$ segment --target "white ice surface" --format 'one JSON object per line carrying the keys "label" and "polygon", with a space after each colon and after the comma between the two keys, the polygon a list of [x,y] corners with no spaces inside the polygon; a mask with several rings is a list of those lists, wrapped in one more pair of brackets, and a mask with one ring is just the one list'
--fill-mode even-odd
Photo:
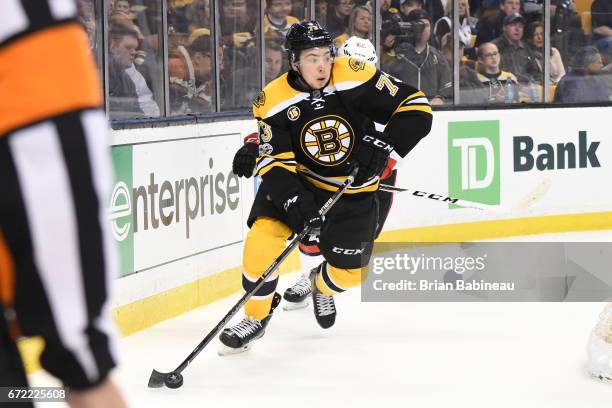
{"label": "white ice surface", "polygon": [[[146,388],[151,369],[168,372],[181,362],[232,306],[240,295],[235,295],[157,325],[149,329],[119,340],[123,365],[112,375],[123,391],[131,407],[224,407],[354,407],[549,408],[612,408],[612,385],[589,378],[585,369],[585,344],[602,308],[602,303],[360,303],[360,290],[353,290],[336,297],[338,314],[335,326],[325,331],[316,324],[311,307],[302,310],[285,312],[278,308],[265,336],[248,352],[227,357],[216,356],[219,342],[215,339],[184,372],[185,384],[178,390]],[[612,240],[612,231],[550,235],[507,240],[512,241],[595,241]],[[31,376],[33,385],[52,384],[49,376],[42,371]],[[281,291],[295,280],[295,274],[282,276],[279,285]],[[60,408],[61,404],[38,404]]]}

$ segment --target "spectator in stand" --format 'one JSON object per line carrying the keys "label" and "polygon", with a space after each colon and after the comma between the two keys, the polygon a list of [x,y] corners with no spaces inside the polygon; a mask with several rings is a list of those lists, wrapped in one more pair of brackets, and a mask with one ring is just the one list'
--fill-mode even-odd
{"label": "spectator in stand", "polygon": [[[544,24],[540,22],[533,22],[530,26],[528,40],[529,45],[532,47],[540,70],[543,71],[544,29]],[[559,52],[556,48],[551,46],[550,69],[551,82],[554,84],[558,83],[561,78],[565,75],[565,69]]]}
{"label": "spectator in stand", "polygon": [[441,0],[421,0],[421,9],[425,10],[430,16],[433,23],[437,21],[444,16],[444,6]]}
{"label": "spectator in stand", "polygon": [[[191,38],[187,49],[181,45],[171,52],[169,57],[170,97],[171,113],[176,114],[185,114],[204,113],[212,111],[214,102],[212,98],[214,88],[213,77],[210,34],[203,31],[197,37]],[[221,46],[219,62],[223,68],[223,49]]]}
{"label": "spectator in stand", "polygon": [[[519,101],[518,86],[517,78],[513,73],[502,70],[500,65],[501,56],[496,44],[488,42],[481,45],[477,50],[478,62],[478,68],[477,77],[484,91],[484,99],[489,103],[511,103]],[[483,96],[474,96],[475,100],[481,99]]]}
{"label": "spectator in stand", "polygon": [[[483,86],[478,78],[475,70],[473,61],[464,56],[464,52],[466,44],[470,40],[460,39],[459,44],[459,55],[460,65],[459,69],[460,99],[459,104],[480,104],[484,105],[488,102]],[[442,46],[441,50],[451,68],[453,63],[452,40],[450,31],[443,36],[441,42]]]}
{"label": "spectator in stand", "polygon": [[189,32],[193,31],[200,28],[210,28],[210,0],[192,0],[194,1],[186,6],[186,14],[190,19],[188,24],[188,28]]}
{"label": "spectator in stand", "polygon": [[291,25],[299,21],[296,17],[291,16],[293,5],[291,0],[267,0],[266,5],[266,11],[264,17],[264,32],[267,38],[271,37],[272,31],[279,38],[284,38]]}
{"label": "spectator in stand", "polygon": [[399,0],[400,8],[399,6],[399,11],[403,21],[407,21],[408,16],[413,10],[417,10],[422,9],[422,1],[420,0]]}
{"label": "spectator in stand", "polygon": [[258,14],[254,12],[256,8],[253,1],[249,0],[222,0],[222,4],[220,16],[220,27],[224,43],[235,49],[239,49],[254,46],[254,33]]}
{"label": "spectator in stand", "polygon": [[349,26],[349,19],[355,4],[354,0],[330,0],[328,5],[326,21],[327,23],[327,29],[331,37],[334,38],[346,31]]}
{"label": "spectator in stand", "polygon": [[116,0],[113,4],[113,13],[117,13],[130,14],[131,12],[131,8],[130,4],[128,0]]}
{"label": "spectator in stand", "polygon": [[515,75],[520,83],[527,84],[534,82],[542,83],[541,71],[537,63],[537,59],[534,53],[521,39],[523,36],[525,20],[519,13],[513,13],[506,16],[503,21],[503,35],[492,41],[497,47],[501,55],[501,68],[511,72]]}
{"label": "spectator in stand", "polygon": [[557,86],[555,94],[555,103],[576,103],[607,102],[612,100],[612,91],[600,77],[602,71],[603,63],[601,55],[598,49],[591,46],[587,46],[577,52],[573,57],[570,71],[561,79]]}
{"label": "spectator in stand", "polygon": [[431,104],[439,105],[449,102],[452,98],[452,85],[450,68],[444,56],[434,47],[429,44],[431,33],[431,25],[428,12],[418,9],[412,11],[406,19],[410,22],[420,23],[422,30],[414,39],[414,43],[406,42],[395,45],[395,57],[388,63],[386,68],[387,72],[414,87],[423,91],[430,100]]}
{"label": "spectator in stand", "polygon": [[169,34],[173,35],[177,33],[188,33],[190,30],[190,16],[194,16],[188,10],[189,5],[177,0],[167,0],[168,9],[167,16],[168,26],[168,30]]}
{"label": "spectator in stand", "polygon": [[[315,1],[315,18],[323,27],[327,27],[327,22],[328,2],[325,0],[319,0]],[[388,1],[390,0],[386,0],[384,1]]]}
{"label": "spectator in stand", "polygon": [[[308,18],[307,12],[307,8],[306,4],[304,0],[291,0],[292,4],[292,10],[291,15],[292,15],[298,19],[298,21],[301,21]],[[325,0],[322,0],[322,2],[325,2]]]}
{"label": "spectator in stand", "polygon": [[[479,18],[481,17],[483,13],[482,0],[469,0],[469,4],[470,14],[475,17]],[[498,4],[496,8],[500,8]]]}
{"label": "spectator in stand", "polygon": [[526,25],[528,26],[537,21],[543,21],[544,0],[522,0],[522,14],[526,21]]}
{"label": "spectator in stand", "polygon": [[476,47],[483,43],[492,41],[503,34],[503,25],[504,19],[507,15],[520,12],[520,0],[502,0],[499,6],[500,8],[489,15],[480,19],[478,27],[478,33],[476,41]]}
{"label": "spectator in stand", "polygon": [[[472,37],[476,32],[477,19],[469,15],[469,6],[466,0],[459,0],[459,17],[460,25],[458,33],[460,37],[460,41],[466,48],[470,48],[472,43]],[[451,31],[452,23],[452,1],[448,0],[445,6],[445,16],[438,20],[435,24],[433,30],[436,46],[442,48],[442,38]]]}
{"label": "spectator in stand", "polygon": [[612,0],[594,0],[591,6],[592,24],[592,29],[596,47],[600,50],[601,53],[612,55]]}
{"label": "spectator in stand", "polygon": [[133,64],[138,46],[138,33],[122,25],[114,25],[110,27],[109,36],[109,61],[108,65],[109,81],[109,105],[110,115],[112,119],[124,119],[142,116],[143,112],[139,105],[135,84],[126,72]]}
{"label": "spectator in stand", "polygon": [[589,44],[590,40],[585,34],[582,27],[581,18],[577,13],[575,4],[573,0],[566,1],[564,0],[554,0],[556,4],[551,1],[551,46],[555,47],[559,50],[563,63],[567,68],[570,64],[571,60],[576,53],[585,46]]}
{"label": "spectator in stand", "polygon": [[602,54],[604,66],[601,71],[600,77],[604,85],[605,89],[607,89],[610,96],[610,100],[612,100],[612,58],[608,53],[608,57],[607,62]]}
{"label": "spectator in stand", "polygon": [[[446,59],[451,68],[453,64],[453,43],[451,34],[452,33],[448,32],[443,35],[440,41],[441,45],[440,50]],[[464,36],[460,36],[459,41],[459,55],[460,67],[467,65],[473,65],[469,59],[463,55],[466,47],[469,43],[469,39]]]}
{"label": "spectator in stand", "polygon": [[93,0],[77,0],[77,20],[83,27],[86,33],[89,41],[89,48],[95,54],[95,49],[97,46],[97,39],[95,12],[95,6]]}
{"label": "spectator in stand", "polygon": [[[461,25],[469,25],[472,36],[477,34],[478,18],[472,16],[470,9],[470,3],[466,0],[458,0],[459,12],[459,16]],[[452,11],[452,5],[451,1],[446,3],[451,5],[449,7],[449,12],[448,16],[450,17],[450,11]]]}
{"label": "spectator in stand", "polygon": [[278,77],[282,71],[284,59],[283,56],[283,51],[280,45],[279,45],[274,42],[267,42],[265,49],[265,80],[266,84]]}
{"label": "spectator in stand", "polygon": [[132,81],[133,81],[139,106],[145,117],[156,117],[160,116],[160,109],[153,97],[153,94],[148,85],[143,75],[138,71],[133,62],[125,71]]}
{"label": "spectator in stand", "polygon": [[391,6],[392,1],[390,0],[380,0],[379,3],[381,18],[383,22],[388,20],[393,17],[390,15],[397,13],[398,11],[397,9]]}
{"label": "spectator in stand", "polygon": [[[221,86],[218,93],[222,109],[247,109],[251,102],[250,97],[253,87],[260,88],[263,66],[254,63],[263,51],[260,47],[259,37],[264,34],[255,28],[259,25],[259,2],[252,0],[223,0],[222,12],[220,18],[220,28],[223,36],[221,41],[224,45],[224,58],[223,62],[224,70],[220,73]],[[269,37],[279,36],[273,30],[269,30]]]}
{"label": "spectator in stand", "polygon": [[357,6],[352,10],[349,20],[349,26],[346,32],[345,32],[334,39],[334,43],[338,49],[346,40],[352,36],[356,36],[360,38],[371,40],[372,36],[372,13],[370,8],[366,6]]}

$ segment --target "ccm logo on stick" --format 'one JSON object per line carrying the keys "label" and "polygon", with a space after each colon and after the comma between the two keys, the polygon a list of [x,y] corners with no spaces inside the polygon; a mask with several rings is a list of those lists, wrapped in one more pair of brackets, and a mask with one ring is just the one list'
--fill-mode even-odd
{"label": "ccm logo on stick", "polygon": [[333,247],[332,252],[345,255],[354,255],[361,254],[365,251],[362,249],[348,249],[336,247]]}

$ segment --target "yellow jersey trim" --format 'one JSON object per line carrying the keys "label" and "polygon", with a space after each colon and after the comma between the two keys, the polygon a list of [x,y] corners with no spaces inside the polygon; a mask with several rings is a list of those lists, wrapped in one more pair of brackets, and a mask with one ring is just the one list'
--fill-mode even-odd
{"label": "yellow jersey trim", "polygon": [[408,111],[421,111],[427,113],[432,114],[432,110],[430,105],[416,100],[422,98],[426,99],[426,95],[421,91],[417,91],[407,97],[400,103],[396,109],[391,115],[392,117],[397,113]]}
{"label": "yellow jersey trim", "polygon": [[296,173],[296,168],[295,164],[291,165],[278,161],[274,161],[267,165],[266,165],[259,170],[258,173],[259,177],[264,175],[271,170],[276,167],[279,167],[284,169],[292,173]]}
{"label": "yellow jersey trim", "polygon": [[336,58],[332,70],[330,85],[336,86],[340,90],[350,89],[358,86],[366,82],[375,76],[377,71],[375,65],[350,57],[343,56]]}
{"label": "yellow jersey trim", "polygon": [[414,105],[416,106],[407,106],[398,108],[394,113],[394,114],[407,111],[421,111],[427,113],[432,114],[432,110],[430,106],[420,106]]}
{"label": "yellow jersey trim", "polygon": [[265,119],[302,100],[308,97],[307,93],[298,91],[290,86],[287,78],[288,74],[286,73],[267,84],[261,92],[253,104],[253,114],[255,118]]}

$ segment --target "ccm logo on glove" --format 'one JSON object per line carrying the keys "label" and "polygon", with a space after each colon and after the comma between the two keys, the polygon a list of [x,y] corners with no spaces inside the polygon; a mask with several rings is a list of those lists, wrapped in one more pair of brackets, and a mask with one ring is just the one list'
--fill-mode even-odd
{"label": "ccm logo on glove", "polygon": [[297,194],[296,196],[293,197],[288,199],[284,204],[284,209],[287,213],[289,207],[294,204],[295,204],[298,198]]}
{"label": "ccm logo on glove", "polygon": [[364,142],[370,143],[377,147],[390,153],[393,151],[393,147],[389,144],[379,139],[372,136],[366,135],[362,138]]}

